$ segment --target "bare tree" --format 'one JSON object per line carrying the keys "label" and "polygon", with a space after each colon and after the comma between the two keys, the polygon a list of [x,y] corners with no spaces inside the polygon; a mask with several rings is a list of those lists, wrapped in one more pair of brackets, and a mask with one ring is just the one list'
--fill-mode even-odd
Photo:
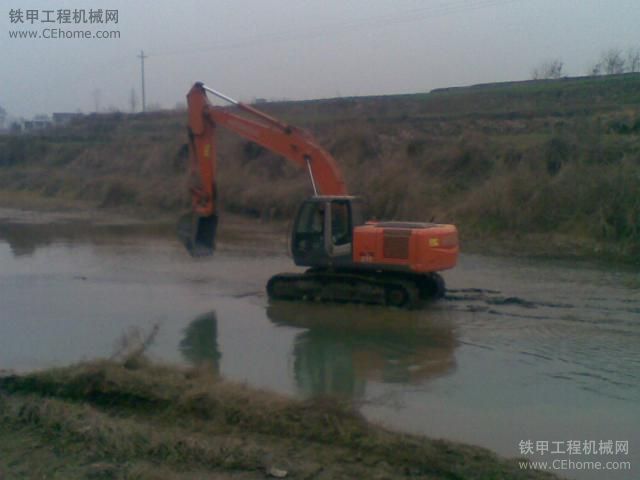
{"label": "bare tree", "polygon": [[604,53],[601,58],[602,70],[604,74],[611,75],[624,73],[625,67],[625,60],[622,55],[622,51],[616,48],[612,48]]}
{"label": "bare tree", "polygon": [[601,75],[602,73],[602,65],[599,61],[599,63],[597,63],[590,69],[589,74],[594,76]]}
{"label": "bare tree", "polygon": [[131,113],[135,113],[137,105],[137,98],[136,93],[134,88],[132,88],[130,94],[129,102],[131,110]]}
{"label": "bare tree", "polygon": [[532,79],[557,79],[563,77],[563,62],[559,59],[555,59],[544,62],[537,67],[533,69],[532,74]]}
{"label": "bare tree", "polygon": [[628,72],[632,73],[640,71],[640,47],[631,47],[627,50],[626,63],[626,68]]}

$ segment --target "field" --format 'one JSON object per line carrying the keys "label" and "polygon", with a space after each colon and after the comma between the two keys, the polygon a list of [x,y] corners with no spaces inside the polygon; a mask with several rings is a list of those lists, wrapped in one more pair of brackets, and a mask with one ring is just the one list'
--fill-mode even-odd
{"label": "field", "polygon": [[[581,255],[637,263],[640,256],[640,74],[624,75],[505,83],[446,89],[410,95],[346,98],[298,102],[262,103],[259,107],[291,124],[308,129],[336,158],[343,171],[351,192],[367,198],[373,216],[389,219],[432,220],[458,224],[466,248],[543,255]],[[135,212],[148,218],[170,217],[188,206],[186,191],[186,114],[183,110],[131,115],[119,113],[91,115],[70,126],[28,135],[0,136],[0,203],[17,205],[44,204],[67,207],[81,205]],[[269,219],[289,219],[301,199],[310,194],[309,178],[302,172],[256,145],[220,131],[219,192],[225,211]]]}

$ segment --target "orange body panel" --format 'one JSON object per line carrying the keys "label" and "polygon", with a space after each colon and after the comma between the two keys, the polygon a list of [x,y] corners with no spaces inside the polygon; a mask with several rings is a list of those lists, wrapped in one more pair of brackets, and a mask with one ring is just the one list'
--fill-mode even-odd
{"label": "orange body panel", "polygon": [[391,223],[371,223],[354,228],[353,243],[353,263],[358,265],[410,271],[417,273],[435,272],[453,268],[457,262],[459,250],[457,228],[453,225],[427,224],[418,224],[406,226],[396,226]]}

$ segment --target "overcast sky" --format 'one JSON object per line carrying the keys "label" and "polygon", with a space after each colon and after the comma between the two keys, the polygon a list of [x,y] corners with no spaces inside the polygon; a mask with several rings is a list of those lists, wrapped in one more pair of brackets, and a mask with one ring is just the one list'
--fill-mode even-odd
{"label": "overcast sky", "polygon": [[[532,69],[543,61],[558,58],[564,61],[566,75],[583,75],[591,68],[605,49],[640,46],[640,0],[206,0],[3,0],[0,12],[0,104],[10,115],[28,117],[40,113],[106,110],[112,107],[129,112],[131,92],[134,88],[140,107],[140,49],[149,55],[145,62],[147,103],[171,108],[181,101],[193,82],[198,79],[236,99],[249,101],[257,97],[272,99],[304,99],[343,96],[423,92],[440,87],[530,78]],[[43,32],[45,28],[72,30],[118,30],[120,39],[10,39],[10,30]],[[58,24],[57,10],[92,9],[117,10],[119,23]],[[10,10],[38,10],[38,21],[12,24]]]}

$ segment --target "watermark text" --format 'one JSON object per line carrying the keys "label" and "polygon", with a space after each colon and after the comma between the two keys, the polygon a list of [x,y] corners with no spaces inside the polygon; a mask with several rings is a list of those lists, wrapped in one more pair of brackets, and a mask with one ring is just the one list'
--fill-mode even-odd
{"label": "watermark text", "polygon": [[104,9],[100,8],[92,9],[23,9],[9,9],[9,19],[11,24],[19,25],[24,24],[30,25],[47,23],[54,24],[115,24],[119,23],[119,11],[112,9]]}
{"label": "watermark text", "polygon": [[632,467],[631,462],[625,459],[629,456],[629,442],[625,440],[617,440],[609,439],[605,440],[583,439],[559,440],[552,441],[527,439],[521,440],[518,444],[520,455],[536,458],[519,460],[519,469],[524,470],[560,470],[625,471],[630,471]]}
{"label": "watermark text", "polygon": [[120,31],[116,30],[100,30],[96,31],[84,30],[66,30],[58,28],[46,28],[41,30],[9,31],[9,37],[17,39],[116,39],[120,38]]}
{"label": "watermark text", "polygon": [[8,30],[10,39],[42,39],[47,40],[70,39],[121,39],[121,32],[117,27],[120,21],[120,12],[116,9],[95,8],[87,9],[31,9],[13,8],[8,10],[8,23],[13,27]]}

